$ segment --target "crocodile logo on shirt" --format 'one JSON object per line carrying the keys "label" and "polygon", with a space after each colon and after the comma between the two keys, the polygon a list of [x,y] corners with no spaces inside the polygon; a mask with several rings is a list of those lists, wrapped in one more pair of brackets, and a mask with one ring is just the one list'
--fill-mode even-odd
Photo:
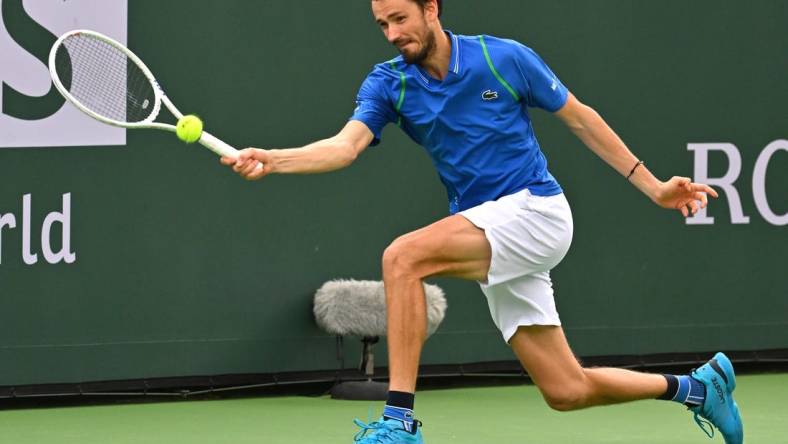
{"label": "crocodile logo on shirt", "polygon": [[493,91],[488,89],[482,93],[482,99],[486,101],[488,101],[498,99],[498,93],[497,91]]}

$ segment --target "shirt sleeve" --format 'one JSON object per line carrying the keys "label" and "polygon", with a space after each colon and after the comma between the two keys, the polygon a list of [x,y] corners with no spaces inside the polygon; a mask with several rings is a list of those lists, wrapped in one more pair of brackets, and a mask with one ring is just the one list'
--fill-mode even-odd
{"label": "shirt sleeve", "polygon": [[356,120],[365,124],[373,134],[374,138],[370,145],[374,146],[380,143],[382,129],[389,123],[397,121],[398,116],[394,108],[385,93],[385,76],[376,70],[370,73],[362,84],[359,90],[356,101],[356,107],[352,115],[349,120]]}
{"label": "shirt sleeve", "polygon": [[535,51],[518,43],[515,52],[515,61],[525,81],[525,92],[524,99],[528,106],[541,108],[550,112],[558,111],[566,103],[569,91]]}

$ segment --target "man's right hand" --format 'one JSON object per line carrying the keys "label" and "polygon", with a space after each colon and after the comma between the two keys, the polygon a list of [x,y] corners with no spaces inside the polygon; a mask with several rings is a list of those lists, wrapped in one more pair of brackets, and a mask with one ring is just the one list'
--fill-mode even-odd
{"label": "man's right hand", "polygon": [[[247,148],[240,151],[237,158],[233,158],[224,156],[220,159],[221,163],[228,166],[231,166],[234,171],[247,180],[257,180],[271,173],[273,169],[272,155],[267,151],[262,149],[252,148]],[[262,169],[258,166],[262,164]]]}

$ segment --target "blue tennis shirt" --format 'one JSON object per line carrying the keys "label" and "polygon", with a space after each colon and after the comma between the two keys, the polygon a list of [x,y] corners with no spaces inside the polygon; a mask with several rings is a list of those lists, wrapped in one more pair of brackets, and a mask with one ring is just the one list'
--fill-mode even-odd
{"label": "blue tennis shirt", "polygon": [[562,193],[561,187],[547,169],[547,163],[535,136],[529,115],[529,107],[537,107],[552,112],[559,110],[567,101],[568,91],[539,56],[529,48],[515,41],[487,36],[462,36],[447,32],[452,44],[449,74],[441,81],[432,77],[418,65],[405,63],[401,56],[387,62],[376,65],[360,87],[357,99],[357,106],[351,119],[363,122],[374,134],[373,146],[379,143],[383,127],[390,123],[397,123],[410,138],[427,150],[448,193],[450,214],[455,213],[527,188],[535,196],[549,196]]}

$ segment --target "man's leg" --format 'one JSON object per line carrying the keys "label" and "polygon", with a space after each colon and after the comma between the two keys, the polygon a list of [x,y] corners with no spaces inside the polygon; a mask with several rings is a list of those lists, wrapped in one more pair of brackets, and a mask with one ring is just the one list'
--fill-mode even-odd
{"label": "man's leg", "polygon": [[[561,326],[520,326],[510,341],[513,350],[551,407],[561,411],[573,410],[592,406],[619,403],[643,399],[652,399],[663,396],[668,388],[667,379],[663,375],[640,373],[616,368],[582,368],[571,352]],[[700,405],[687,404],[696,415],[696,422],[710,437],[714,434],[703,425],[698,416],[706,419],[720,430],[727,444],[741,444],[743,440],[743,427],[738,407],[732,396],[735,385],[735,376],[732,365],[724,354],[718,353],[714,358],[693,372],[691,376],[681,376],[692,383],[706,386]]]}
{"label": "man's leg", "polygon": [[423,286],[423,279],[430,276],[441,275],[476,280],[485,280],[491,257],[491,249],[483,231],[461,216],[454,215],[398,238],[384,252],[382,263],[387,305],[387,333],[390,380],[388,400],[384,412],[384,421],[367,425],[357,421],[362,430],[356,437],[356,443],[363,444],[390,442],[400,444],[423,444],[421,434],[413,417],[414,396],[421,350],[426,337],[427,323],[426,304]]}
{"label": "man's leg", "polygon": [[653,399],[665,393],[667,386],[666,378],[658,374],[650,374],[612,368],[583,368],[572,353],[560,326],[520,326],[510,341],[512,349],[542,393],[547,403],[554,409],[564,411],[599,405],[611,404],[644,399]]}
{"label": "man's leg", "polygon": [[491,250],[483,231],[461,216],[454,215],[443,219],[428,226],[402,236],[394,241],[385,251],[383,257],[383,278],[385,286],[387,309],[387,337],[389,354],[390,390],[411,393],[415,391],[419,360],[422,346],[426,338],[427,320],[423,281],[426,277],[440,275],[483,281],[489,269]]}

